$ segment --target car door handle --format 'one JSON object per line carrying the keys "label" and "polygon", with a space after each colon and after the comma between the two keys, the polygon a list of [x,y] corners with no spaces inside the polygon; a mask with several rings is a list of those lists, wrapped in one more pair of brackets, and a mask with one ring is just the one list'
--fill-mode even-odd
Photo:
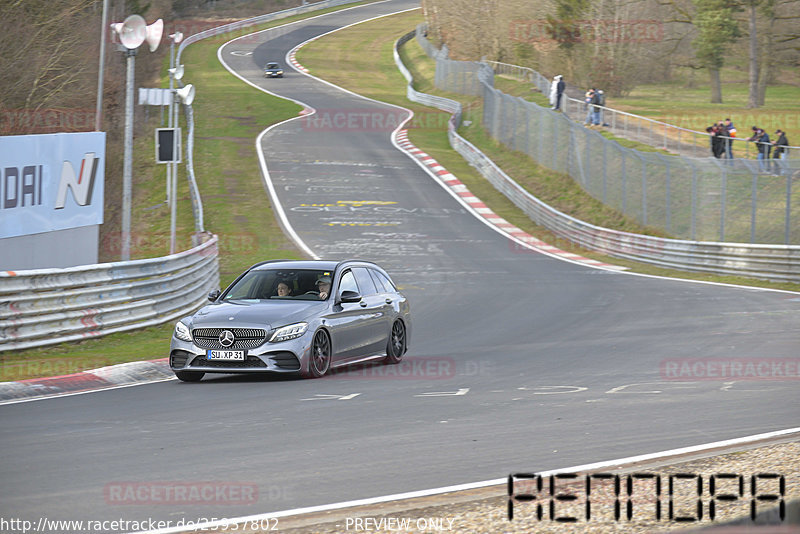
{"label": "car door handle", "polygon": [[362,300],[360,303],[360,306],[363,308],[367,307],[368,303]]}
{"label": "car door handle", "polygon": [[392,299],[388,298],[386,298],[385,301],[386,304],[391,304],[393,302]]}

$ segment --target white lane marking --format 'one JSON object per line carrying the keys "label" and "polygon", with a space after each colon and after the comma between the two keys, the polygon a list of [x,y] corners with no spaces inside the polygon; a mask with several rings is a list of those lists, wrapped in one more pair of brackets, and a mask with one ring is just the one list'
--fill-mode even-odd
{"label": "white lane marking", "polygon": [[413,395],[416,397],[431,397],[454,396],[461,396],[465,395],[469,392],[470,388],[461,388],[457,391],[453,392],[430,392]]}
{"label": "white lane marking", "polygon": [[[185,527],[175,527],[143,532],[138,534],[169,534],[195,531],[204,529],[227,528],[231,525],[313,513],[343,509],[358,506],[366,506],[400,500],[431,496],[458,491],[462,491],[495,486],[507,486],[508,476],[498,479],[388,495],[376,497],[287,510],[195,524],[189,530]],[[681,448],[634,456],[625,458],[550,470],[536,473],[543,477],[563,473],[573,473],[604,469],[623,465],[700,452],[750,443],[772,438],[800,434],[800,426],[782,430]]]}
{"label": "white lane marking", "polygon": [[307,401],[330,400],[350,400],[362,394],[360,393],[353,393],[348,395],[328,394],[317,394],[312,398],[306,398],[300,400],[302,401]]}
{"label": "white lane marking", "polygon": [[631,388],[635,386],[648,386],[655,385],[671,389],[696,389],[697,385],[697,382],[665,382],[651,382],[633,383],[615,387],[605,392],[608,394],[622,393],[635,394],[659,394],[663,392],[662,390],[624,391],[628,388]]}
{"label": "white lane marking", "polygon": [[572,386],[536,386],[531,388],[525,387],[519,387],[518,390],[525,391],[530,391],[537,395],[547,395],[571,393],[575,393],[588,390],[588,387]]}

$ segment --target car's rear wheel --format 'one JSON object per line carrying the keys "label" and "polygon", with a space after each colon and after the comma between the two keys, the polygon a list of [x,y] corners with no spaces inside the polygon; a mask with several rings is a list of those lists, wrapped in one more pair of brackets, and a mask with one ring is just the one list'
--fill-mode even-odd
{"label": "car's rear wheel", "polygon": [[310,378],[318,378],[323,376],[329,371],[331,360],[331,344],[329,336],[325,330],[318,330],[314,336],[309,357],[308,370],[304,375]]}
{"label": "car's rear wheel", "polygon": [[393,325],[387,347],[387,355],[384,361],[385,363],[396,364],[400,362],[406,350],[406,330],[403,322],[399,320],[396,320]]}
{"label": "car's rear wheel", "polygon": [[200,381],[203,377],[205,373],[197,371],[174,371],[178,379],[185,382],[196,382]]}

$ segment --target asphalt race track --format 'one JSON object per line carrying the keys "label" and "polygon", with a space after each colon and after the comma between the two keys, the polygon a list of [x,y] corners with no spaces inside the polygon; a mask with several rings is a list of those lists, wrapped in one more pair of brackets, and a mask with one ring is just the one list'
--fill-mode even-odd
{"label": "asphalt race track", "polygon": [[[220,55],[238,74],[269,91],[303,102],[318,112],[272,128],[261,140],[272,182],[293,229],[322,258],[358,257],[377,261],[391,273],[411,300],[414,323],[408,360],[401,368],[371,366],[317,380],[209,375],[199,384],[168,382],[0,407],[0,516],[28,519],[185,519],[234,517],[504,477],[510,473],[566,467],[800,426],[800,389],[796,380],[675,380],[669,369],[687,359],[731,361],[792,358],[796,365],[800,344],[800,295],[630,275],[586,267],[525,250],[483,224],[390,141],[400,113],[394,108],[357,98],[286,67],[285,79],[263,79],[260,68],[269,60],[281,61],[292,47],[314,36],[357,21],[415,6],[413,2],[392,0],[310,20],[226,45]],[[230,488],[201,503],[172,502],[152,488],[207,485]],[[335,113],[357,118],[337,123]],[[131,498],[130,487],[146,489]]]}

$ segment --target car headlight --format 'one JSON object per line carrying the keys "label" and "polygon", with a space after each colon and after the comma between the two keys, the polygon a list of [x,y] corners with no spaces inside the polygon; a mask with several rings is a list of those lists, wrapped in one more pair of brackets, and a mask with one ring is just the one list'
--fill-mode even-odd
{"label": "car headlight", "polygon": [[182,322],[178,322],[175,327],[174,334],[177,339],[188,342],[192,342],[191,334],[188,327],[184,324]]}
{"label": "car headlight", "polygon": [[269,341],[272,342],[280,342],[297,338],[303,335],[307,330],[308,324],[304,322],[286,326],[278,329],[272,336]]}

